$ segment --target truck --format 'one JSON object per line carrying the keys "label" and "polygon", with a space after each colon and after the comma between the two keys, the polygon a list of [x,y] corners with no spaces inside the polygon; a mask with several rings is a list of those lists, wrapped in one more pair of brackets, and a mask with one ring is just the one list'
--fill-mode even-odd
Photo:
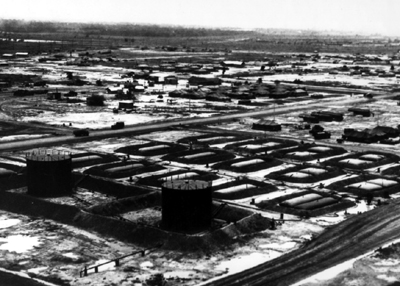
{"label": "truck", "polygon": [[75,136],[75,137],[88,136],[89,136],[89,131],[86,129],[77,129],[79,130],[74,130],[73,133]]}
{"label": "truck", "polygon": [[115,130],[116,129],[123,129],[125,125],[124,122],[120,121],[118,122],[117,122],[111,126],[111,129]]}
{"label": "truck", "polygon": [[324,97],[323,94],[315,93],[316,94],[311,94],[310,97],[316,99],[320,99]]}

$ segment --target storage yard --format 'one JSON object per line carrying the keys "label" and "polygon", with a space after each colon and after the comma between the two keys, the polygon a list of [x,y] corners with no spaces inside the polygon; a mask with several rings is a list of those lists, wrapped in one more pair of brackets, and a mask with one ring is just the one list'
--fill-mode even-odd
{"label": "storage yard", "polygon": [[[297,285],[334,285],[334,281],[366,281],[360,275],[368,267],[374,268],[367,276],[379,285],[400,280],[398,273],[387,268],[388,263],[398,266],[397,242],[400,171],[400,132],[399,55],[336,53],[314,51],[300,54],[291,52],[267,53],[246,51],[249,60],[242,58],[243,50],[179,51],[150,47],[119,46],[108,49],[88,48],[2,57],[0,65],[0,270],[51,285],[245,285],[292,285],[343,262],[365,255],[354,263],[355,267],[325,281],[310,278]],[[391,246],[382,248],[383,243],[395,243]]]}

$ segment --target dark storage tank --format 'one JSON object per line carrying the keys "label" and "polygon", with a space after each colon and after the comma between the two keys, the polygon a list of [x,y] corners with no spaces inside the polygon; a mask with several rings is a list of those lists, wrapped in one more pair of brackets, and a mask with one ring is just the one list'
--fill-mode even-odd
{"label": "dark storage tank", "polygon": [[176,180],[174,181],[167,181],[162,186],[162,227],[169,230],[188,231],[200,230],[209,228],[211,226],[212,194],[212,188],[209,182],[197,180]]}
{"label": "dark storage tank", "polygon": [[26,155],[27,169],[27,178],[28,194],[38,196],[51,197],[71,194],[72,192],[71,174],[72,166],[71,154],[63,152],[39,151],[34,151]]}

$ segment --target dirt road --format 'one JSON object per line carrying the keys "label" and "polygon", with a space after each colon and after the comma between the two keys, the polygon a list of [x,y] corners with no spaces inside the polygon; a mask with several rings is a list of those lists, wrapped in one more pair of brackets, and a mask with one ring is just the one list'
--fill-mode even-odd
{"label": "dirt road", "polygon": [[0,271],[0,285],[5,286],[41,286],[50,285],[48,284],[44,284],[30,278],[26,278],[16,275],[6,272]]}
{"label": "dirt road", "polygon": [[[69,144],[79,142],[84,142],[107,138],[122,136],[126,136],[146,132],[146,133],[160,130],[164,130],[170,127],[185,125],[193,125],[197,124],[201,125],[218,123],[237,119],[245,117],[261,117],[270,116],[305,110],[309,110],[317,108],[322,108],[329,106],[329,102],[326,101],[322,102],[317,102],[313,104],[290,106],[274,107],[270,107],[266,109],[228,114],[203,118],[176,119],[174,120],[159,122],[152,122],[144,124],[130,126],[126,126],[124,129],[116,130],[105,129],[101,130],[91,131],[90,136],[84,137],[76,137],[72,136],[72,130],[70,136],[63,136],[44,138],[35,139],[27,141],[9,142],[0,144],[0,152],[12,151],[49,146],[53,146],[59,144]],[[350,99],[341,100],[341,103],[351,103],[364,102],[368,100],[364,98],[348,98]]]}
{"label": "dirt road", "polygon": [[357,257],[363,254],[378,248],[382,245],[400,237],[400,200],[394,200],[389,205],[385,205],[368,212],[363,213],[349,218],[345,221],[328,229],[314,240],[304,247],[275,259],[239,273],[210,282],[205,282],[200,286],[218,286],[222,285],[239,286],[251,285],[270,286],[285,286],[290,285],[307,277],[324,270],[349,259]]}

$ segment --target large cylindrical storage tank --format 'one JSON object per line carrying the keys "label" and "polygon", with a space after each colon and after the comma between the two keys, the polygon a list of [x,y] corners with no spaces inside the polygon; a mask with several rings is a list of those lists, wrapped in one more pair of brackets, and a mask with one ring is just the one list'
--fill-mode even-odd
{"label": "large cylindrical storage tank", "polygon": [[72,169],[72,162],[70,153],[60,152],[56,153],[47,151],[35,151],[26,155],[27,169],[27,180],[28,194],[37,196],[50,197],[72,194],[72,177],[71,173]]}
{"label": "large cylindrical storage tank", "polygon": [[177,180],[173,181],[167,181],[162,186],[162,227],[166,229],[180,231],[189,231],[205,229],[209,228],[211,226],[212,196],[212,187],[208,182],[197,180]]}

